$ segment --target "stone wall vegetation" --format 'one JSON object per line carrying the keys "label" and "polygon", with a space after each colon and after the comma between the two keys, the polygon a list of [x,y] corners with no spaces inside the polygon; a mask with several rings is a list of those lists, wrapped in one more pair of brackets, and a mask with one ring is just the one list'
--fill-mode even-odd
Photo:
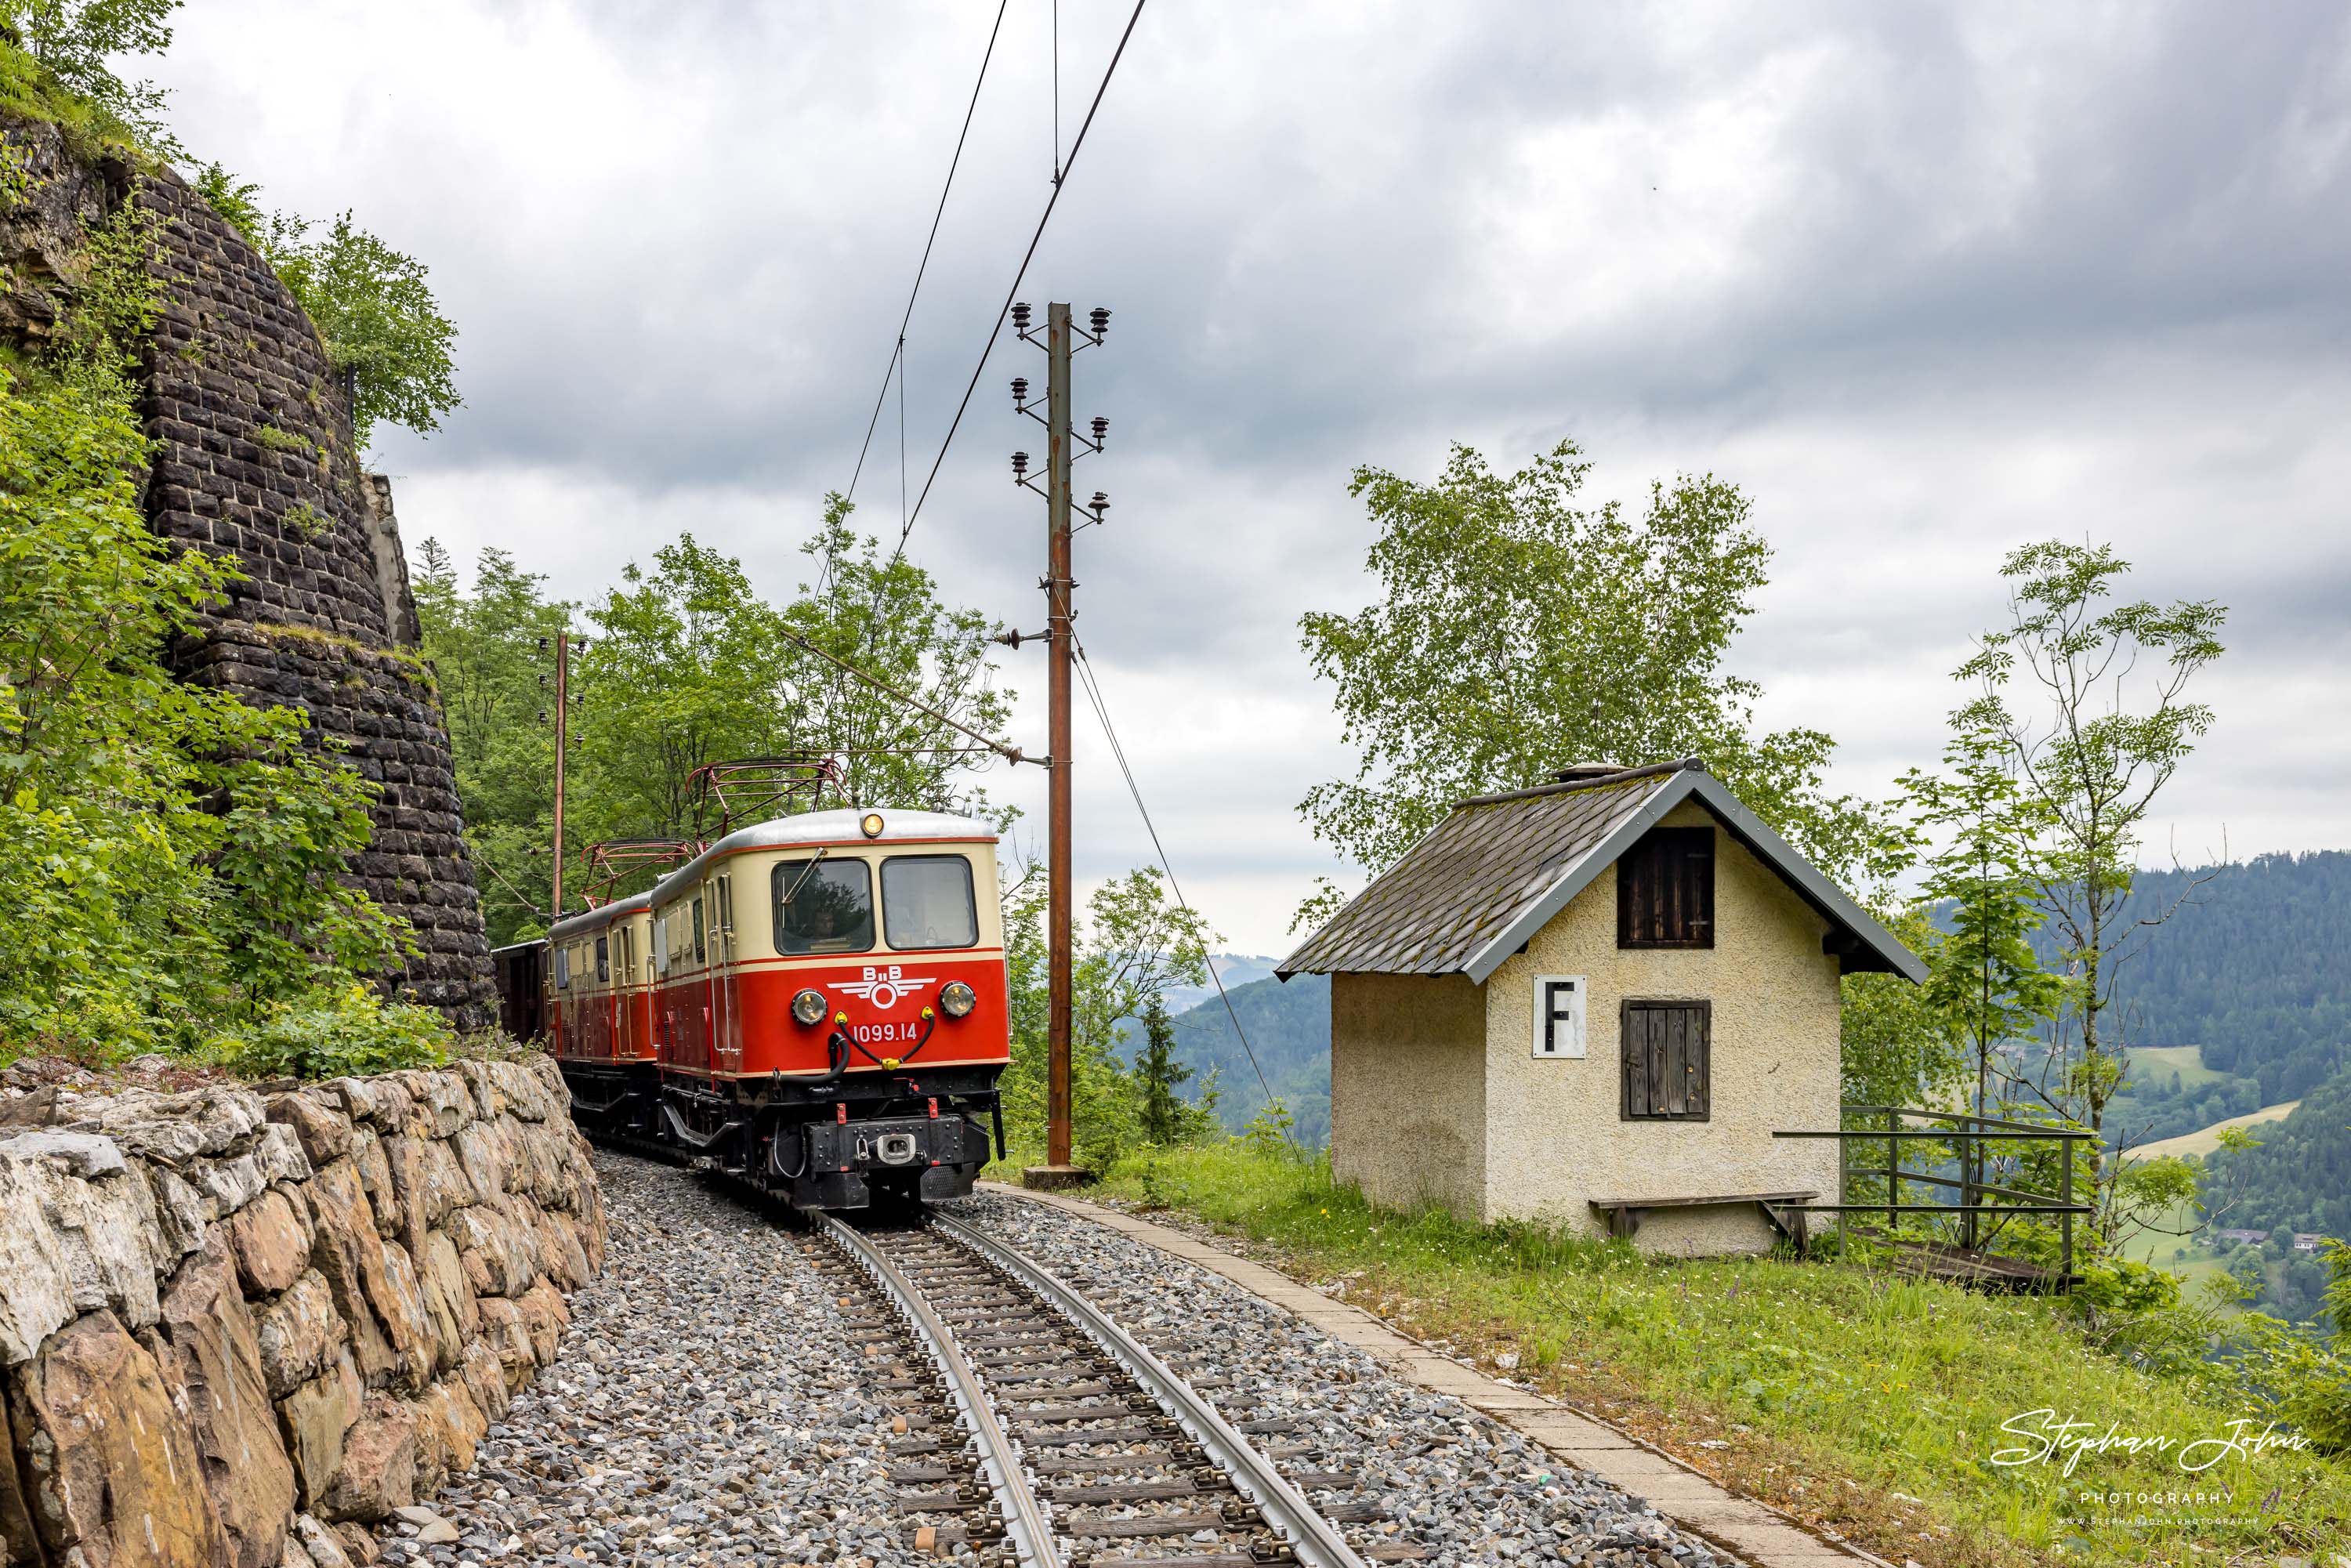
{"label": "stone wall vegetation", "polygon": [[483,1027],[496,1016],[485,930],[438,693],[415,649],[415,616],[386,479],[362,470],[349,380],[337,369],[310,319],[266,256],[195,188],[167,172],[139,181],[136,202],[156,220],[155,277],[162,306],[145,362],[147,433],[155,448],[146,507],[152,526],[166,538],[233,559],[244,574],[219,606],[172,649],[183,677],[261,705],[297,707],[375,789],[372,841],[351,867],[356,884],[413,927],[418,947],[397,978],[402,992],[444,1011],[460,1029]]}
{"label": "stone wall vegetation", "polygon": [[[171,169],[115,152],[86,152],[55,122],[12,118],[0,93],[0,365],[19,402],[104,428],[107,459],[64,476],[45,453],[30,475],[9,475],[16,528],[48,522],[54,549],[16,551],[1,576],[34,580],[57,604],[74,604],[56,579],[99,550],[68,550],[75,510],[105,502],[168,548],[170,562],[131,562],[151,579],[204,575],[204,590],[145,610],[167,626],[146,637],[188,689],[298,717],[298,745],[357,780],[367,838],[345,861],[349,886],[412,933],[382,977],[386,993],[434,1008],[459,1030],[485,1028],[495,1016],[488,949],[437,688],[423,660],[388,479],[364,472],[352,423],[352,382],[267,255]],[[59,629],[0,627],[0,673],[26,692],[23,666]],[[40,1017],[0,1034],[69,1049],[76,1030]],[[207,747],[180,747],[198,761],[241,751],[235,737]],[[8,724],[11,736],[67,734],[61,724]],[[142,707],[168,718],[175,705],[161,695]],[[129,539],[107,538],[115,555],[137,555]],[[57,782],[56,795],[104,795]],[[99,1024],[98,1036],[122,1040],[126,1030]]]}
{"label": "stone wall vegetation", "polygon": [[446,1476],[467,1469],[487,1428],[554,1354],[569,1317],[564,1297],[601,1270],[606,1231],[600,1192],[552,1060],[534,1054],[316,1082],[214,1083],[158,1060],[106,1080],[51,1058],[23,1061],[0,1072],[0,1379],[7,1440],[0,1456],[0,1564],[234,1564],[235,1568],[335,1568],[375,1556],[371,1525],[430,1496]]}

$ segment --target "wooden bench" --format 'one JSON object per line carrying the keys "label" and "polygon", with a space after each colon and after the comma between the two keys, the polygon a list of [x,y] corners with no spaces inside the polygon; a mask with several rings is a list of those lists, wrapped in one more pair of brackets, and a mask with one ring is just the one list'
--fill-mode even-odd
{"label": "wooden bench", "polygon": [[1696,1196],[1596,1198],[1588,1200],[1591,1207],[1601,1216],[1609,1236],[1629,1239],[1636,1234],[1644,1214],[1650,1209],[1756,1204],[1771,1224],[1801,1252],[1806,1245],[1808,1231],[1804,1210],[1787,1207],[1813,1201],[1820,1196],[1816,1190]]}

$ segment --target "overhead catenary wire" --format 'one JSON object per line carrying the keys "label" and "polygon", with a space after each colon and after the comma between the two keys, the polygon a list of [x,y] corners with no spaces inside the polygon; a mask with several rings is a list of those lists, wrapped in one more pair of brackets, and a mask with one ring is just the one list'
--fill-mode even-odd
{"label": "overhead catenary wire", "polygon": [[845,497],[853,499],[857,483],[893,377],[899,377],[903,385],[903,360],[906,331],[924,279],[952,187],[1008,2],[999,0],[999,5],[935,214],[884,375]]}
{"label": "overhead catenary wire", "polygon": [[1137,0],[1066,157],[1060,164],[1059,174],[1010,286],[991,325],[988,336],[913,508],[905,519],[891,563],[904,554],[905,544],[937,477],[1008,316],[1066,184],[1142,12],[1146,0]]}
{"label": "overhead catenary wire", "polygon": [[[1155,855],[1179,906],[1197,919],[1198,913],[1183,894],[1110,716],[1108,707],[1081,643],[1071,631],[1071,647],[1076,669],[1111,750],[1154,846]],[[1270,1108],[1279,1102],[1265,1074],[1212,959],[1206,966],[1228,1016]],[[1295,1152],[1304,1153],[1286,1127],[1282,1135]]]}

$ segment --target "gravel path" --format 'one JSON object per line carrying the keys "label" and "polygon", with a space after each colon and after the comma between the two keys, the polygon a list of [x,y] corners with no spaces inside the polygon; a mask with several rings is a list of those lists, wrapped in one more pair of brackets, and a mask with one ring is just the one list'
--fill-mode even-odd
{"label": "gravel path", "polygon": [[[487,1434],[475,1470],[444,1489],[428,1517],[402,1521],[382,1531],[385,1560],[403,1563],[838,1563],[852,1568],[919,1561],[904,1541],[883,1467],[891,1413],[881,1393],[860,1388],[850,1332],[789,1228],[687,1174],[625,1156],[596,1155],[611,1231],[603,1279],[576,1295],[562,1354]],[[1233,1380],[1215,1396],[1228,1418],[1310,1420],[1319,1452],[1366,1479],[1359,1496],[1390,1503],[1380,1537],[1425,1544],[1437,1564],[1569,1563],[1602,1568],[1708,1568],[1729,1562],[1595,1478],[1561,1469],[1537,1447],[1468,1408],[1387,1376],[1370,1359],[1207,1272],[1091,1224],[1014,1199],[984,1196],[956,1208],[1089,1291],[1133,1333]]]}

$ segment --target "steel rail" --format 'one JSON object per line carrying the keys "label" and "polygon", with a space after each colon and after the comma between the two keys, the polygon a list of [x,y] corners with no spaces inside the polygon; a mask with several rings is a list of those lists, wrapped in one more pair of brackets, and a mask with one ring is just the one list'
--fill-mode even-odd
{"label": "steel rail", "polygon": [[924,1296],[869,1239],[828,1213],[816,1212],[824,1232],[893,1298],[945,1376],[960,1416],[982,1447],[980,1461],[1019,1563],[1029,1568],[1064,1568],[1053,1531],[1036,1496],[1022,1476],[1019,1460],[1011,1440],[996,1417],[980,1378],[956,1348],[952,1333]]}
{"label": "steel rail", "polygon": [[1011,1273],[1062,1312],[1155,1397],[1270,1522],[1287,1536],[1293,1551],[1309,1568],[1366,1568],[1342,1536],[1242,1434],[1224,1420],[1207,1400],[1081,1294],[1029,1258],[960,1220],[933,1209],[928,1217],[930,1224]]}

